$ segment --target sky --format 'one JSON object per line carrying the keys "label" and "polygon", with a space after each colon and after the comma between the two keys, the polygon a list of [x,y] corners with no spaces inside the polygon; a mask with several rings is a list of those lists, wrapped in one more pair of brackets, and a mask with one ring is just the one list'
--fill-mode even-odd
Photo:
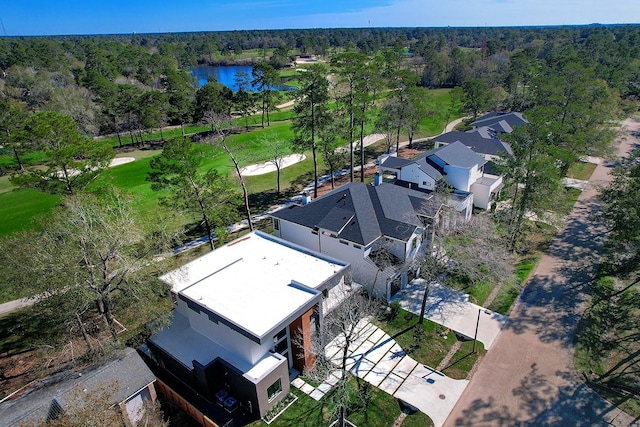
{"label": "sky", "polygon": [[0,0],[0,35],[13,36],[78,34],[114,34],[265,29],[359,27],[462,27],[548,25],[640,23],[640,0],[179,0]]}

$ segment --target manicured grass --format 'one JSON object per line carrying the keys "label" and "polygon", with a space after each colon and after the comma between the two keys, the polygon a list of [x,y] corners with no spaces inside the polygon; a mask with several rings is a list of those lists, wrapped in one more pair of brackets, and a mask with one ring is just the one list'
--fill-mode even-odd
{"label": "manicured grass", "polygon": [[11,191],[0,193],[0,219],[0,235],[6,235],[15,232],[32,228],[34,219],[42,215],[48,214],[54,206],[60,205],[61,197],[57,195],[53,195],[32,189],[16,189]]}
{"label": "manicured grass", "polygon": [[402,424],[402,427],[430,427],[434,425],[432,421],[425,413],[418,411],[414,413],[407,416]]}
{"label": "manicured grass", "polygon": [[452,358],[447,366],[443,370],[444,373],[451,378],[458,379],[466,379],[479,357],[486,352],[482,343],[478,341],[475,346],[476,352],[473,351],[474,344],[473,340],[463,342],[461,346]]}
{"label": "manicured grass", "polygon": [[504,315],[507,315],[513,303],[519,295],[522,289],[522,281],[514,275],[503,284],[500,290],[488,308],[493,311],[497,312]]}
{"label": "manicured grass", "polygon": [[9,181],[10,175],[0,176],[0,193],[2,193],[10,191],[14,189],[15,188],[13,184]]}
{"label": "manicured grass", "polygon": [[579,162],[571,165],[567,173],[567,177],[576,179],[581,180],[589,180],[597,165],[592,163]]}
{"label": "manicured grass", "polygon": [[412,358],[421,363],[435,368],[444,358],[453,344],[457,341],[454,332],[446,332],[446,328],[425,319],[422,328],[424,331],[424,341],[419,347],[415,348],[415,343],[413,329],[418,321],[418,316],[414,314],[401,309],[399,314],[395,319],[387,321],[379,321],[373,322],[379,327],[396,340],[396,341]]}
{"label": "manicured grass", "polygon": [[[314,426],[323,427],[328,425],[334,420],[330,418],[330,410],[327,397],[316,401],[293,387],[292,391],[299,399],[269,425],[274,427],[305,426],[310,427]],[[393,420],[399,416],[401,411],[397,399],[374,387],[371,387],[371,400],[367,408],[360,406],[350,408],[347,415],[347,419],[360,427],[387,427],[392,424]],[[261,419],[248,425],[254,427],[267,426]],[[352,378],[349,383],[349,388],[354,392],[357,386],[356,379]],[[424,413],[421,419],[431,421]],[[427,426],[433,424],[421,424]]]}

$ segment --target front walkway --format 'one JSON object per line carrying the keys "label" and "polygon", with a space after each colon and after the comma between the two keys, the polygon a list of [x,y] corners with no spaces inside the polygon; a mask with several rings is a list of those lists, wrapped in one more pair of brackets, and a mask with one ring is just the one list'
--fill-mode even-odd
{"label": "front walkway", "polygon": [[[361,330],[358,334],[358,339],[350,346],[347,367],[350,372],[391,395],[415,407],[429,416],[437,427],[443,424],[467,385],[470,381],[451,379],[442,373],[424,365],[420,364],[405,354],[402,348],[385,332],[367,321],[361,321],[359,326]],[[342,366],[342,352],[340,342],[342,337],[338,336],[325,348],[325,352],[338,368]]]}
{"label": "front walkway", "polygon": [[[431,321],[444,326],[471,339],[475,336],[476,326],[478,327],[476,339],[484,344],[485,349],[489,349],[500,332],[505,322],[507,317],[469,302],[469,295],[463,293],[438,284],[432,284],[427,302],[425,317]],[[403,309],[419,315],[426,283],[424,279],[415,279],[393,297],[391,301],[398,301]]]}

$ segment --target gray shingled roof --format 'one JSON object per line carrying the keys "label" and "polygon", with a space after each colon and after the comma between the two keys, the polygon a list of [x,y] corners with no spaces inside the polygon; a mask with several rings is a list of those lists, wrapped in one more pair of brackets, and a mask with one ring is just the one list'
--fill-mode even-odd
{"label": "gray shingled roof", "polygon": [[440,148],[430,151],[429,157],[437,157],[447,164],[453,166],[457,166],[470,168],[476,165],[480,166],[486,163],[485,159],[477,154],[465,145],[459,141],[456,141]]}
{"label": "gray shingled roof", "polygon": [[486,126],[467,132],[457,132],[459,131],[450,132],[440,135],[434,139],[439,142],[449,143],[460,142],[476,153],[481,154],[494,155],[498,155],[505,152],[511,153],[511,148],[497,137],[494,129]]}
{"label": "gray shingled roof", "polygon": [[414,161],[406,159],[395,157],[397,156],[389,156],[382,161],[382,166],[397,169],[401,168],[413,162]]}
{"label": "gray shingled roof", "polygon": [[291,207],[272,213],[273,217],[292,222],[312,229],[318,227],[335,232],[337,237],[357,244],[368,245],[383,235],[405,241],[409,238],[416,228],[422,225],[419,217],[433,217],[441,207],[433,199],[433,195],[385,183],[375,186],[358,183],[349,183],[315,200],[308,205]]}
{"label": "gray shingled roof", "polygon": [[119,357],[103,365],[89,367],[79,371],[67,371],[44,378],[29,388],[18,398],[14,400],[10,399],[0,404],[0,418],[2,426],[15,426],[27,423],[40,423],[45,421],[54,398],[63,406],[73,401],[75,396],[75,390],[86,390],[90,392],[117,381],[118,389],[113,391],[110,397],[111,404],[118,404],[155,380],[154,375],[134,349],[128,348]]}
{"label": "gray shingled roof", "polygon": [[479,118],[470,125],[475,126],[473,127],[491,126],[503,120],[507,122],[510,127],[520,126],[525,124],[529,122],[522,116],[522,113],[516,112],[493,112],[483,116]]}

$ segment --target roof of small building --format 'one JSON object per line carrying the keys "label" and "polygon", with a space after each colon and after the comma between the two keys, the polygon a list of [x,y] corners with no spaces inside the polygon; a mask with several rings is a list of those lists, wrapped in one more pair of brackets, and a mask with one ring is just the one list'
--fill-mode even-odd
{"label": "roof of small building", "polygon": [[521,112],[491,112],[479,118],[471,124],[473,127],[492,126],[497,123],[501,121],[505,121],[511,128],[523,125],[529,122],[523,117]]}
{"label": "roof of small building", "polygon": [[350,183],[340,187],[304,206],[295,206],[272,213],[273,217],[299,224],[312,229],[317,227],[333,232],[337,237],[357,244],[368,245],[382,236],[386,236],[405,241],[409,239],[417,227],[423,226],[419,217],[433,218],[441,207],[434,199],[432,195],[384,183],[374,187],[363,183]]}
{"label": "roof of small building", "polygon": [[39,380],[35,385],[29,387],[19,398],[6,400],[0,406],[0,418],[3,426],[14,426],[32,423],[41,423],[45,421],[55,397],[64,410],[65,405],[71,404],[83,393],[98,392],[103,386],[109,394],[110,402],[115,405],[123,402],[146,386],[155,381],[154,375],[134,349],[127,348],[113,360],[104,364],[91,366],[78,371],[64,371]]}

